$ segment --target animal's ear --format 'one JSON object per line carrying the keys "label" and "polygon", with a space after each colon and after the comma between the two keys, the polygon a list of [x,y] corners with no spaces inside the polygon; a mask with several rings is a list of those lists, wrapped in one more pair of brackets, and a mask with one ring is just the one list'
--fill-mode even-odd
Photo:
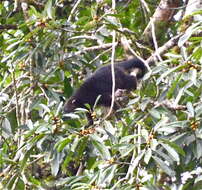
{"label": "animal's ear", "polygon": [[71,103],[73,104],[76,103],[76,99],[72,99]]}
{"label": "animal's ear", "polygon": [[136,78],[137,75],[142,73],[142,71],[138,68],[134,68],[136,69],[131,70],[130,75],[135,76]]}

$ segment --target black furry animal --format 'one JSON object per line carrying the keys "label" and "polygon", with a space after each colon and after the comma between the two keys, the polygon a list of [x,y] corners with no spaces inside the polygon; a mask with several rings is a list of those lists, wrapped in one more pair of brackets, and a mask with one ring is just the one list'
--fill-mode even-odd
{"label": "black furry animal", "polygon": [[[64,113],[68,113],[72,112],[77,108],[86,108],[84,104],[89,104],[92,109],[98,96],[100,95],[97,105],[101,105],[106,107],[110,107],[112,99],[112,82],[111,65],[107,65],[102,67],[97,70],[88,78],[85,81],[81,86],[66,102],[64,106]],[[146,71],[146,67],[142,61],[136,58],[114,64],[115,78],[115,91],[119,89],[130,90],[136,89],[137,85],[137,79],[142,78]],[[141,70],[137,76],[131,75],[129,74],[133,69],[137,68]],[[88,113],[87,115],[89,122],[89,126],[93,123],[92,117]],[[113,109],[116,110],[118,109],[118,105],[115,101]]]}

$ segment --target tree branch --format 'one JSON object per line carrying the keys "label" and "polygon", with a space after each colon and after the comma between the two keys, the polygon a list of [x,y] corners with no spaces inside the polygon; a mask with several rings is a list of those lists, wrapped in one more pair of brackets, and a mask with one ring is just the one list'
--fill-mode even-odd
{"label": "tree branch", "polygon": [[178,0],[161,0],[158,7],[153,15],[151,20],[145,29],[143,33],[143,38],[142,38],[144,42],[151,42],[152,38],[152,23],[151,23],[152,21],[154,26],[155,26],[157,42],[161,37],[162,31],[166,31],[167,30],[167,26],[173,17],[175,13],[176,9],[172,9],[174,8],[178,8],[180,4],[180,1]]}
{"label": "tree branch", "polygon": [[[174,111],[183,110],[187,110],[187,106],[185,105],[175,105],[172,101],[166,100],[165,100],[161,102],[155,101],[151,102],[153,106],[154,105],[156,107],[163,106],[169,109]],[[194,104],[193,103],[193,107],[195,107],[201,104],[202,102],[200,101],[198,102]]]}
{"label": "tree branch", "polygon": [[0,25],[0,30],[6,30],[13,29],[17,29],[17,25],[10,24],[6,24],[4,25]]}
{"label": "tree branch", "polygon": [[85,48],[83,48],[83,50],[78,51],[69,56],[69,54],[66,54],[64,55],[65,59],[69,59],[69,58],[77,56],[86,52],[90,52],[100,50],[111,48],[113,45],[116,46],[118,45],[118,42],[115,42],[115,44],[111,43],[104,44],[96,46],[89,47]]}
{"label": "tree branch", "polygon": [[168,41],[162,46],[157,49],[146,61],[147,64],[150,65],[154,65],[154,62],[158,60],[158,56],[163,54],[169,50],[171,48],[176,45],[179,39],[182,35],[183,34],[178,34],[180,35],[175,36]]}

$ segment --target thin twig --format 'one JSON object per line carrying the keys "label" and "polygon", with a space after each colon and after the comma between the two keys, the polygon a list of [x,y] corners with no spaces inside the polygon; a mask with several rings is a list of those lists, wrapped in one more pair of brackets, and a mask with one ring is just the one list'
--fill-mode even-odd
{"label": "thin twig", "polygon": [[[14,81],[9,84],[9,85],[2,89],[2,91],[0,93],[1,94],[5,93],[12,88],[13,88],[14,84]],[[16,86],[18,86],[18,82],[19,82],[24,79],[28,79],[30,78],[26,75],[29,73],[25,73],[24,75],[17,78],[16,79]]]}
{"label": "thin twig", "polygon": [[113,43],[115,44],[111,43],[109,43],[96,46],[89,47],[85,48],[82,49],[84,50],[81,50],[77,52],[76,52],[69,56],[69,54],[65,55],[64,54],[65,59],[67,59],[77,56],[86,52],[91,52],[99,50],[107,49],[112,47],[113,46],[117,46],[118,44],[118,42]]}
{"label": "thin twig", "polygon": [[183,34],[179,34],[175,36],[168,41],[162,46],[157,49],[146,61],[147,64],[149,65],[153,65],[157,59],[158,55],[162,55],[163,54],[171,48],[176,45],[179,39],[182,35]]}
{"label": "thin twig", "polygon": [[[137,146],[138,144],[137,151],[137,155],[140,155],[141,151],[141,143],[142,145],[141,140],[142,136],[141,135],[141,125],[139,124],[137,124],[137,133],[138,131],[137,135],[138,133],[137,142]],[[137,182],[135,183],[139,183],[139,176],[140,172],[140,168],[141,167],[137,167],[137,171],[136,178]],[[138,166],[140,165],[138,162]]]}
{"label": "thin twig", "polygon": [[75,4],[71,11],[69,16],[67,20],[69,23],[71,21],[72,17],[72,16],[75,12],[78,6],[81,1],[82,0],[78,0]]}
{"label": "thin twig", "polygon": [[11,60],[12,74],[12,76],[14,91],[16,102],[16,118],[18,126],[20,126],[20,120],[19,105],[18,92],[17,88],[17,84],[15,74],[15,69],[13,64]]}
{"label": "thin twig", "polygon": [[152,17],[150,21],[151,24],[152,38],[154,44],[156,55],[159,60],[159,61],[163,61],[158,51],[158,46],[156,38],[155,29],[154,20]]}
{"label": "thin twig", "polygon": [[100,56],[104,55],[112,49],[113,48],[110,48],[104,51],[98,55],[92,60],[88,63],[91,64],[96,60],[99,59]]}
{"label": "thin twig", "polygon": [[[115,78],[114,63],[115,56],[116,42],[116,32],[117,31],[113,30],[112,37],[113,37],[112,42],[113,45],[112,46],[111,64],[111,68],[112,80],[112,96],[111,105],[109,111],[105,117],[105,119],[111,114],[114,106],[115,96]],[[116,1],[114,0],[112,0],[112,11],[114,11],[116,7]]]}
{"label": "thin twig", "polygon": [[27,100],[27,105],[25,113],[26,113],[26,120],[28,121],[30,113],[30,109],[32,102],[33,104],[34,96],[34,87],[37,82],[37,81],[34,71],[34,62],[33,62],[34,60],[30,57],[29,63],[30,77],[30,84],[29,88],[30,92],[30,95]]}
{"label": "thin twig", "polygon": [[144,9],[148,12],[146,13],[150,13],[150,11],[149,7],[145,1],[144,0],[140,0],[140,1],[142,5],[143,8],[144,6]]}
{"label": "thin twig", "polygon": [[17,176],[16,179],[15,179],[13,184],[11,190],[15,190],[19,179],[19,176]]}
{"label": "thin twig", "polygon": [[[167,100],[161,102],[155,101],[154,101],[150,103],[156,107],[163,106],[171,110],[176,111],[180,111],[178,110],[184,111],[182,110],[187,110],[187,106],[185,105],[178,105],[180,104],[175,105],[174,102]],[[194,104],[193,103],[193,107],[196,107],[202,103],[200,100],[199,102],[198,102]]]}
{"label": "thin twig", "polygon": [[78,39],[84,39],[93,40],[97,40],[99,39],[93,36],[83,35],[79,36],[74,36],[67,39],[67,41]]}

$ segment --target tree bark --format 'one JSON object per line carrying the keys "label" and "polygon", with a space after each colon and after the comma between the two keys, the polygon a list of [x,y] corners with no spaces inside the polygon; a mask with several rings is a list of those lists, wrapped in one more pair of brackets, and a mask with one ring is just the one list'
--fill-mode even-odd
{"label": "tree bark", "polygon": [[[180,5],[180,0],[161,0],[161,1],[155,12],[152,17],[143,34],[144,38],[144,42],[146,42],[153,45],[154,43],[154,35],[155,35],[156,41],[160,42],[158,41],[160,40],[162,35],[161,34],[166,32],[167,27],[169,23],[173,18],[177,9]],[[155,34],[152,34],[153,33],[154,28],[155,30]]]}

